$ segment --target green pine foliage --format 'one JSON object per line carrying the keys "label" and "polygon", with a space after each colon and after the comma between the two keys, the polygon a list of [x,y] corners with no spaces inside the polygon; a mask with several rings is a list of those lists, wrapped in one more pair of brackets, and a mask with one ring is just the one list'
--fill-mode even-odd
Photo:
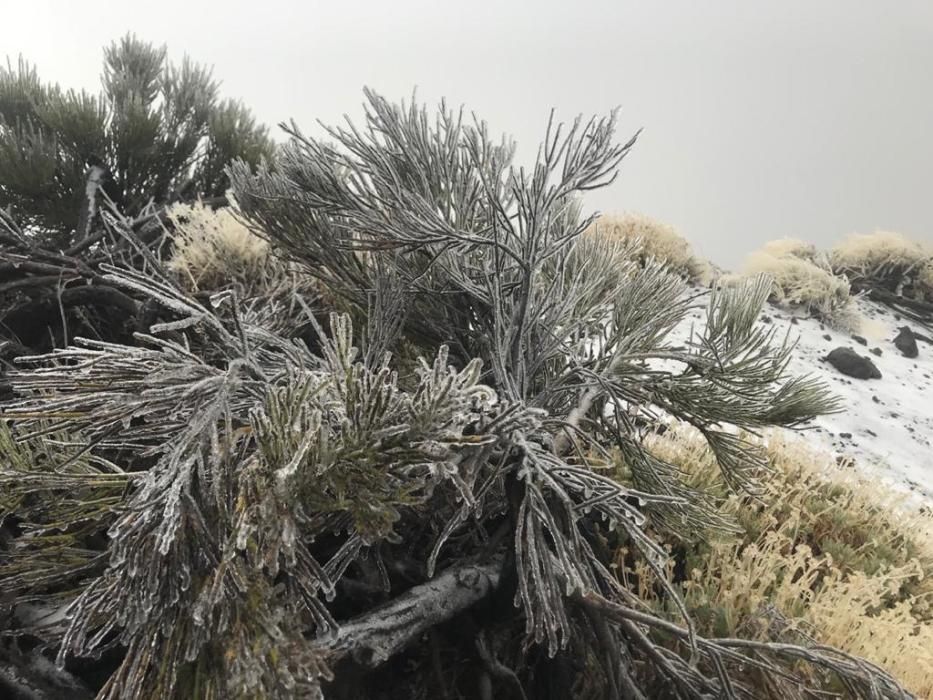
{"label": "green pine foliage", "polygon": [[63,249],[72,241],[87,192],[89,167],[102,167],[106,172],[100,184],[126,215],[137,216],[149,202],[160,204],[172,199],[222,196],[229,184],[223,168],[235,157],[255,165],[272,154],[273,145],[266,131],[240,102],[220,99],[218,85],[208,70],[185,57],[179,65],[168,61],[165,47],[157,47],[129,35],[105,49],[102,91],[98,94],[66,89],[41,80],[35,67],[23,60],[0,68],[0,208],[7,210],[22,227],[49,235]]}
{"label": "green pine foliage", "polygon": [[[132,331],[145,329],[153,320],[151,307],[104,282],[100,265],[114,263],[133,268],[145,266],[147,256],[161,257],[172,243],[162,234],[174,226],[165,206],[202,200],[210,207],[225,206],[229,180],[224,168],[236,157],[253,167],[273,156],[275,147],[266,130],[240,102],[222,98],[210,71],[186,58],[177,64],[168,60],[166,50],[128,35],[105,50],[101,92],[94,94],[69,90],[41,80],[37,70],[23,59],[0,68],[0,374],[14,357],[65,346],[76,336],[131,343]],[[125,229],[135,237],[132,243],[119,232]],[[0,395],[5,394],[5,383],[0,379]]]}

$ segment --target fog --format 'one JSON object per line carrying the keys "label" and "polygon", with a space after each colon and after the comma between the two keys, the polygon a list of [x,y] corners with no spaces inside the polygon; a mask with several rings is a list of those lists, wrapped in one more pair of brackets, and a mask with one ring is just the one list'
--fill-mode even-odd
{"label": "fog", "polygon": [[37,65],[41,76],[69,87],[98,89],[103,46],[130,30],[150,41],[167,44],[172,57],[188,56],[213,66],[224,96],[240,98],[271,126],[290,118],[312,133],[317,119],[328,122],[360,116],[364,84],[394,99],[409,98],[416,87],[420,101],[462,104],[488,122],[493,132],[511,134],[519,143],[519,160],[532,158],[552,107],[562,120],[620,108],[620,139],[645,128],[615,184],[588,197],[587,205],[605,212],[637,210],[676,225],[700,253],[729,268],[738,265],[746,254],[768,239],[794,235],[825,246],[850,232],[885,228],[933,242],[933,1],[899,0],[895,3],[822,0],[679,2],[444,2],[421,0],[382,2],[180,2],[3,2],[0,6],[0,53],[24,56]]}

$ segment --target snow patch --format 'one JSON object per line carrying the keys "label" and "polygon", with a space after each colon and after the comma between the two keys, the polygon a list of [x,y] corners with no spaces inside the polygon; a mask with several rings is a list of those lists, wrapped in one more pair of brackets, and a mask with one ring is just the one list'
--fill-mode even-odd
{"label": "snow patch", "polygon": [[[933,345],[920,343],[920,357],[911,359],[902,356],[892,342],[900,327],[908,324],[922,334],[924,330],[898,318],[893,311],[883,305],[858,297],[854,302],[865,319],[860,334],[868,340],[868,346],[861,345],[847,333],[835,330],[802,313],[767,304],[756,323],[776,328],[775,341],[780,342],[789,330],[789,341],[797,344],[788,368],[791,375],[809,375],[821,378],[842,401],[842,413],[817,418],[804,428],[802,435],[808,442],[831,452],[839,462],[849,462],[865,478],[876,479],[905,494],[905,506],[932,506],[933,501]],[[830,351],[840,346],[849,347],[859,354],[870,358],[882,373],[882,379],[860,380],[842,375],[823,359]],[[703,322],[704,312],[692,312],[674,331],[670,339],[675,343],[687,341],[691,328]],[[880,347],[881,355],[869,352]]]}

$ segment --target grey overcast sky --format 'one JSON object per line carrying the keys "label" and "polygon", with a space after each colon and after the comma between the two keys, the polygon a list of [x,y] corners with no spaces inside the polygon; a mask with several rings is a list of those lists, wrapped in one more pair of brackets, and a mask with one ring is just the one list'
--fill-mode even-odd
{"label": "grey overcast sky", "polygon": [[644,132],[613,187],[591,194],[587,204],[602,211],[638,210],[676,225],[700,253],[731,268],[767,239],[794,235],[826,246],[848,233],[890,229],[933,242],[933,0],[859,0],[555,1],[319,0],[178,0],[140,1],[0,0],[0,54],[27,56],[45,78],[72,87],[97,90],[103,45],[129,31],[213,67],[226,96],[242,98],[270,126],[291,118],[309,132],[317,119],[333,123],[345,113],[358,118],[364,84],[392,98],[408,98],[416,86],[421,101],[462,103],[488,121],[493,132],[505,132],[518,139],[520,161],[532,157],[552,106],[563,120],[621,107],[620,139],[644,126]]}

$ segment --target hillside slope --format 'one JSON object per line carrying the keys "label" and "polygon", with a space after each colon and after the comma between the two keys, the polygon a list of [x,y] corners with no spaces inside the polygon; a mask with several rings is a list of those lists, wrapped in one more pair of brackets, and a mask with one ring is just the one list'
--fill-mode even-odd
{"label": "hillside slope", "polygon": [[[818,418],[804,429],[805,438],[832,452],[840,462],[848,461],[866,477],[876,478],[909,495],[907,502],[933,506],[933,345],[918,341],[919,356],[912,359],[905,357],[892,341],[905,324],[918,333],[926,333],[923,329],[899,319],[895,313],[881,304],[860,298],[855,301],[866,320],[861,331],[865,345],[849,334],[831,329],[805,314],[774,305],[765,306],[757,324],[774,326],[777,341],[786,335],[797,344],[789,369],[795,375],[815,375],[823,379],[843,401],[844,409],[841,413]],[[846,376],[824,359],[830,352],[839,347],[849,348],[872,361],[883,376],[879,379],[858,379]],[[675,331],[675,339],[687,341],[692,327],[703,324],[704,312],[696,309]]]}

